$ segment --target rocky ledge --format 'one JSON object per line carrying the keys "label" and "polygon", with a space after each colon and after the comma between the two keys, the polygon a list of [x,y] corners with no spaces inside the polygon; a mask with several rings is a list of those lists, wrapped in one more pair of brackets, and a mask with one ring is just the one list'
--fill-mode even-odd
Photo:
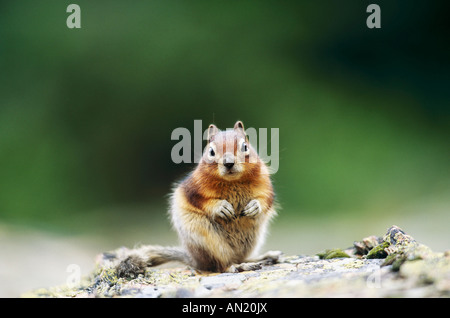
{"label": "rocky ledge", "polygon": [[148,268],[145,273],[134,278],[118,278],[110,257],[116,252],[102,254],[97,258],[96,268],[90,276],[83,278],[77,286],[62,286],[36,290],[26,293],[22,297],[203,297],[381,297],[450,297],[450,251],[439,253],[431,251],[427,246],[419,243],[397,226],[391,226],[383,237],[371,236],[355,242],[351,248],[327,250],[314,256],[295,255],[291,256],[281,256],[275,264],[263,264],[259,269],[233,273],[200,273],[183,265],[173,268]]}

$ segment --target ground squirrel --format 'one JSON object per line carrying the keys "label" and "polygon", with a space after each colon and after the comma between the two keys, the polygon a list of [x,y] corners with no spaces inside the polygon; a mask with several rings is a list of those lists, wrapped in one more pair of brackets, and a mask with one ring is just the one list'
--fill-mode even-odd
{"label": "ground squirrel", "polygon": [[176,186],[170,198],[170,215],[172,223],[178,234],[182,247],[142,246],[122,256],[117,266],[118,276],[127,276],[141,273],[149,266],[154,266],[171,261],[180,261],[198,270],[219,272],[247,270],[256,267],[265,261],[276,261],[281,252],[270,252],[258,257],[256,253],[264,242],[267,226],[276,213],[274,209],[274,193],[267,166],[261,160],[250,144],[241,121],[237,121],[233,130],[221,131],[214,125],[210,125],[208,129],[207,145],[200,161],[195,170]]}

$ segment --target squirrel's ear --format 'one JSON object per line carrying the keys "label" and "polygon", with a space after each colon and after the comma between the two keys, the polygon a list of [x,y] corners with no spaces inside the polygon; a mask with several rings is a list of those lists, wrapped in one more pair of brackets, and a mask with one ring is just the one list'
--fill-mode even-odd
{"label": "squirrel's ear", "polygon": [[245,131],[244,126],[242,122],[243,121],[237,121],[234,126],[234,130],[242,130],[242,131],[245,135]]}
{"label": "squirrel's ear", "polygon": [[213,124],[211,124],[208,128],[208,134],[207,138],[208,142],[210,142],[212,137],[219,132],[219,129]]}

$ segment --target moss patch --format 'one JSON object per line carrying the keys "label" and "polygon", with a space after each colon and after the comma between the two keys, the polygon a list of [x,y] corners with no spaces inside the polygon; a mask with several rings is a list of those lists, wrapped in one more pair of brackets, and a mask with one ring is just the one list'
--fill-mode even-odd
{"label": "moss patch", "polygon": [[325,259],[344,258],[349,258],[350,256],[339,248],[334,248],[336,249],[328,249],[323,252],[316,254],[321,259]]}
{"label": "moss patch", "polygon": [[369,251],[366,257],[368,259],[382,259],[387,257],[388,255],[388,254],[385,249],[389,247],[389,242],[386,242],[386,241],[376,246]]}

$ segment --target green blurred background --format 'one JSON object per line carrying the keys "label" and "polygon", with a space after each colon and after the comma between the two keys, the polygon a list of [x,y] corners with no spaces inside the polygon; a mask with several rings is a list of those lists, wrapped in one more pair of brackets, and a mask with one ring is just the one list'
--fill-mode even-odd
{"label": "green blurred background", "polygon": [[[297,254],[315,253],[325,248],[349,246],[355,240],[371,234],[382,235],[390,225],[396,224],[434,249],[443,250],[449,248],[450,200],[450,58],[448,4],[444,1],[177,1],[1,1],[0,6],[0,243],[3,251],[10,251],[2,258],[3,277],[13,277],[25,261],[52,268],[64,252],[80,257],[69,261],[92,263],[92,255],[121,245],[132,246],[137,243],[176,244],[177,240],[166,216],[167,196],[173,183],[193,168],[192,164],[173,164],[170,156],[172,147],[171,132],[179,126],[193,131],[195,119],[202,119],[204,130],[211,122],[222,128],[231,127],[238,118],[248,127],[280,129],[279,169],[273,179],[281,209],[265,246]],[[81,6],[81,29],[68,29],[66,8],[71,2]],[[381,7],[381,29],[368,29],[366,7],[373,2]],[[54,283],[49,275],[35,274],[43,279],[21,289]],[[51,272],[62,272],[58,279],[65,276],[65,262]],[[10,286],[1,295],[13,295],[18,291]],[[75,245],[78,253],[69,253]],[[53,246],[55,241],[68,244]]]}

